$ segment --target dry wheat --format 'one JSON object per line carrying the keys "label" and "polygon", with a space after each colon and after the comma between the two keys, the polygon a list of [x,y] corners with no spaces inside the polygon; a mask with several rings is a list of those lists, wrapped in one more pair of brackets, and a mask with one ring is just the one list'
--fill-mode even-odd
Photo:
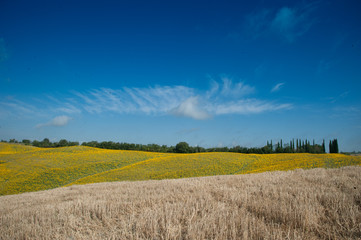
{"label": "dry wheat", "polygon": [[171,180],[103,183],[54,189],[46,191],[5,196],[0,197],[0,239],[357,239],[361,238],[361,166],[326,169],[299,170],[283,172],[268,172],[257,174],[206,177]]}

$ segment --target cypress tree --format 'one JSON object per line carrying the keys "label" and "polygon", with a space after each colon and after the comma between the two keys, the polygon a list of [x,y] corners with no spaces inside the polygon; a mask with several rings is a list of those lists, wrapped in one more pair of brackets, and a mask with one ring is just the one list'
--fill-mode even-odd
{"label": "cypress tree", "polygon": [[338,141],[339,140],[335,139],[335,149],[336,153],[339,153]]}
{"label": "cypress tree", "polygon": [[339,152],[337,139],[334,139],[332,142],[332,153],[338,153]]}

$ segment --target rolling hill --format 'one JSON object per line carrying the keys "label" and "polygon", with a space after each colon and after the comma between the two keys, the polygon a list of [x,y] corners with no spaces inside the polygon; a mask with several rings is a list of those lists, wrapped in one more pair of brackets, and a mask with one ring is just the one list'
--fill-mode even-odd
{"label": "rolling hill", "polygon": [[208,153],[186,154],[158,153],[117,150],[108,150],[81,146],[57,148],[42,148],[6,143],[0,143],[0,195],[4,195],[43,190],[76,184],[84,184],[101,182],[183,178],[205,176],[256,173],[268,171],[278,171],[291,170],[299,168],[307,169],[314,168],[332,168],[353,165],[361,165],[361,156],[348,156],[341,154],[266,154],[262,155],[231,153]]}

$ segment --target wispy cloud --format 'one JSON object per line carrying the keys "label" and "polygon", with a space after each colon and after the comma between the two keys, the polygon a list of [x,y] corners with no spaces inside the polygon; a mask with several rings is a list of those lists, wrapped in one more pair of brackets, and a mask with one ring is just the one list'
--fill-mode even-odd
{"label": "wispy cloud", "polygon": [[143,113],[147,114],[164,113],[168,112],[172,109],[178,107],[181,102],[183,102],[190,97],[194,96],[194,90],[183,86],[176,86],[172,87],[166,86],[165,87],[143,88],[125,88],[117,90],[106,88],[98,89],[83,93],[75,92],[75,95],[79,97],[81,107],[91,113],[99,113],[109,111],[120,113]]}
{"label": "wispy cloud", "polygon": [[62,106],[58,108],[57,107],[57,111],[63,112],[67,114],[80,114],[82,111],[77,107],[73,104],[68,102],[67,102],[63,104],[62,105]]}
{"label": "wispy cloud", "polygon": [[255,114],[280,110],[288,110],[292,108],[292,104],[287,103],[285,104],[281,104],[273,102],[256,99],[242,99],[244,100],[240,100],[232,102],[223,103],[212,105],[210,110],[216,114],[216,115],[231,114]]}
{"label": "wispy cloud", "polygon": [[159,86],[144,88],[133,88],[125,87],[121,89],[102,88],[81,92],[71,92],[71,96],[65,98],[61,98],[54,96],[45,96],[46,100],[37,99],[37,104],[33,103],[27,104],[13,99],[0,102],[0,108],[5,112],[17,114],[19,117],[28,115],[36,119],[47,119],[55,114],[64,113],[48,122],[39,124],[35,127],[56,126],[64,126],[72,119],[83,113],[96,114],[105,114],[109,113],[124,114],[155,115],[171,115],[181,117],[186,117],[198,120],[202,120],[209,119],[217,115],[232,114],[253,114],[271,111],[285,110],[292,108],[292,104],[258,99],[250,96],[256,93],[256,88],[247,84],[243,81],[234,81],[228,77],[220,77],[218,81],[212,80],[210,88],[203,90],[191,88],[183,86]]}
{"label": "wispy cloud", "polygon": [[271,90],[272,93],[275,92],[281,91],[280,90],[284,85],[286,83],[279,83],[275,85]]}
{"label": "wispy cloud", "polygon": [[311,27],[314,24],[314,20],[310,16],[313,11],[318,8],[319,2],[312,2],[314,3],[300,5],[295,7],[291,7],[285,6],[278,9],[270,10],[272,9],[263,9],[259,11],[251,13],[247,17],[246,15],[245,24],[247,31],[249,31],[253,38],[258,38],[270,34],[275,34],[280,36],[288,42],[291,43],[301,36],[305,34]]}
{"label": "wispy cloud", "polygon": [[[290,109],[293,104],[281,104],[274,102],[246,97],[256,92],[255,88],[242,82],[235,82],[231,79],[227,77],[221,77],[219,82],[212,80],[211,88],[207,91],[201,92],[191,88],[182,86],[171,86],[148,88],[125,88],[118,90],[104,88],[83,93],[75,92],[80,101],[79,105],[87,112],[97,114],[104,112],[115,112],[121,114],[149,114],[160,115],[170,114],[176,116],[192,118],[198,120],[205,120],[217,115],[230,114],[251,114],[272,111]],[[277,87],[280,88],[282,84]]]}
{"label": "wispy cloud", "polygon": [[221,92],[221,93],[223,96],[235,98],[240,97],[251,94],[255,92],[255,88],[245,84],[243,82],[233,83],[233,82],[230,78],[226,77],[224,77],[222,78],[223,86]]}
{"label": "wispy cloud", "polygon": [[19,100],[14,97],[6,97],[4,100],[0,101],[0,118],[5,118],[9,117],[14,116],[22,118],[25,118],[39,112],[37,108],[32,105]]}
{"label": "wispy cloud", "polygon": [[62,115],[63,116],[58,116],[49,121],[50,122],[43,123],[36,125],[36,128],[40,128],[50,126],[54,126],[59,127],[67,125],[72,118],[68,116]]}
{"label": "wispy cloud", "polygon": [[207,91],[206,96],[208,98],[237,98],[244,97],[251,94],[255,93],[255,87],[248,85],[241,81],[237,82],[234,82],[231,78],[224,76],[220,78],[220,82],[217,81],[213,79],[211,79],[211,89]]}

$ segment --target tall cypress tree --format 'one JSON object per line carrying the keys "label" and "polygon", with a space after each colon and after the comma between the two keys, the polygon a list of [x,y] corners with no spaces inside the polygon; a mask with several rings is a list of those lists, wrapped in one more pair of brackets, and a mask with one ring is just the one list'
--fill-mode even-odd
{"label": "tall cypress tree", "polygon": [[339,153],[338,141],[339,140],[335,139],[336,143],[335,150],[336,148],[336,153]]}
{"label": "tall cypress tree", "polygon": [[338,153],[339,151],[338,147],[338,143],[337,139],[334,139],[332,143],[333,147],[333,153]]}
{"label": "tall cypress tree", "polygon": [[305,141],[302,141],[302,150],[305,150]]}

